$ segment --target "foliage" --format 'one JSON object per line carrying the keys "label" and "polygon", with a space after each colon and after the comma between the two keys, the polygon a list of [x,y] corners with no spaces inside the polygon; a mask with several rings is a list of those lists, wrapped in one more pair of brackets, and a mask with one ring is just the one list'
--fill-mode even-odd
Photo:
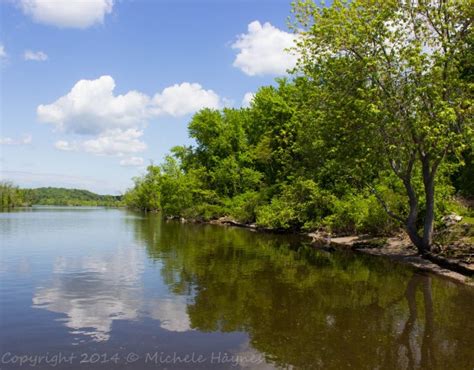
{"label": "foliage", "polygon": [[325,217],[331,213],[331,208],[335,201],[335,197],[328,192],[320,189],[313,180],[308,180],[300,179],[289,185],[282,186],[281,194],[271,200],[271,203],[258,209],[257,214],[257,224],[266,227],[280,229],[303,229],[308,230],[317,227]]}
{"label": "foliage", "polygon": [[0,182],[0,209],[7,209],[16,207],[24,205],[25,201],[23,192],[16,186],[10,182]]}
{"label": "foliage", "polygon": [[121,196],[103,195],[96,194],[87,190],[49,187],[27,189],[29,188],[21,189],[9,182],[0,182],[0,194],[1,204],[0,208],[6,209],[20,206],[43,205],[76,206],[109,206],[114,207],[121,205]]}
{"label": "foliage", "polygon": [[123,199],[125,204],[146,211],[155,211],[159,210],[161,205],[160,200],[159,177],[160,179],[160,168],[152,164],[147,167],[147,174],[142,177],[138,177],[134,179],[135,185],[133,189],[126,192]]}
{"label": "foliage", "polygon": [[29,204],[48,205],[79,206],[120,206],[121,196],[101,195],[91,192],[87,190],[49,187],[43,187],[45,188],[26,189],[22,189]]}
{"label": "foliage", "polygon": [[257,210],[259,206],[265,203],[265,201],[262,194],[256,191],[249,191],[235,196],[231,199],[224,200],[225,208],[229,215],[238,221],[244,223],[253,223],[257,218]]}
{"label": "foliage", "polygon": [[189,124],[189,133],[196,145],[175,147],[162,165],[149,168],[124,198],[128,206],[148,210],[159,209],[166,215],[208,220],[224,216],[265,228],[299,230],[325,229],[339,234],[356,233],[389,234],[405,225],[413,240],[422,249],[429,249],[433,226],[448,211],[455,192],[467,194],[472,191],[469,167],[472,163],[472,105],[471,101],[472,65],[472,37],[467,1],[435,3],[355,0],[350,2],[334,1],[330,7],[317,6],[312,1],[299,1],[294,5],[295,31],[302,34],[297,47],[300,56],[299,65],[291,79],[277,79],[274,86],[264,86],[257,91],[249,108],[215,110],[204,109],[194,115]]}
{"label": "foliage", "polygon": [[460,195],[474,199],[474,143],[473,145],[473,149],[469,149],[465,151],[462,155],[462,160],[464,165],[459,167],[453,174],[452,177],[453,184]]}
{"label": "foliage", "polygon": [[[325,121],[324,130],[344,139],[334,145],[335,152],[348,159],[359,181],[366,175],[371,176],[382,167],[389,167],[404,186],[409,205],[408,215],[400,215],[389,210],[390,215],[404,223],[412,241],[422,253],[431,248],[435,213],[435,184],[439,170],[450,153],[456,159],[471,141],[473,132],[471,90],[463,62],[470,48],[471,32],[470,2],[465,0],[443,2],[355,1],[348,2],[337,0],[328,7],[318,7],[311,1],[298,1],[294,7],[296,17],[295,28],[303,29],[297,48],[300,53],[299,68],[317,86],[313,99]],[[422,214],[423,225],[419,231],[420,199],[424,199]],[[418,176],[424,185],[418,189],[415,185]],[[354,146],[346,144],[349,138]]]}

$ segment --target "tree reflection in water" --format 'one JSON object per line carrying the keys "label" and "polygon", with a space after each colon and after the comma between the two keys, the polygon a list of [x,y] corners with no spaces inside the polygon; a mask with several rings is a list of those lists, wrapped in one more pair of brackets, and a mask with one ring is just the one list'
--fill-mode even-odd
{"label": "tree reflection in water", "polygon": [[[203,332],[245,332],[249,337],[249,346],[265,355],[267,361],[282,367],[340,369],[348,368],[375,369],[469,369],[473,365],[474,332],[468,312],[474,312],[474,301],[472,291],[443,280],[415,273],[410,269],[383,259],[341,252],[329,253],[316,250],[300,239],[251,232],[247,230],[207,225],[184,225],[174,222],[168,223],[149,218],[135,224],[136,237],[145,243],[150,258],[160,262],[162,278],[175,294],[193,294],[193,299],[188,302],[187,310],[192,328]],[[420,322],[419,317],[424,317],[424,326]]]}
{"label": "tree reflection in water", "polygon": [[[409,312],[409,316],[404,326],[404,328],[398,339],[398,343],[405,349],[407,361],[407,368],[410,369],[420,368],[425,369],[436,369],[434,344],[433,340],[434,334],[434,317],[432,291],[432,277],[419,274],[414,274],[407,284],[405,295],[408,304]],[[418,318],[418,305],[416,295],[418,289],[420,289],[423,295],[424,314],[425,318],[424,325],[424,335],[423,333],[421,348],[417,346],[416,335],[417,337],[417,329],[415,325]],[[417,362],[416,350],[420,349],[420,358]]]}

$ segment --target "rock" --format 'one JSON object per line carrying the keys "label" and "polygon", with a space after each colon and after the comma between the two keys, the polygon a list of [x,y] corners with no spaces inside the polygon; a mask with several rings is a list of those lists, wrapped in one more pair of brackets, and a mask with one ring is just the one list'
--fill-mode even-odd
{"label": "rock", "polygon": [[460,216],[454,213],[452,213],[452,214],[444,216],[442,219],[443,223],[448,227],[454,225],[458,223],[462,220],[462,216]]}
{"label": "rock", "polygon": [[312,239],[312,243],[317,244],[328,244],[328,246],[331,242],[331,234],[324,232],[317,231],[309,234],[308,234]]}
{"label": "rock", "polygon": [[441,246],[437,244],[433,244],[432,248],[431,249],[432,252],[438,254],[442,251]]}

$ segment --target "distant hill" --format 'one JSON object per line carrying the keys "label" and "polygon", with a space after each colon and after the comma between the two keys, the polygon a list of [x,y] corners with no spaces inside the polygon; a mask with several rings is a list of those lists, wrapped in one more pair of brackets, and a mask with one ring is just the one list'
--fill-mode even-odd
{"label": "distant hill", "polygon": [[23,189],[27,202],[31,204],[42,205],[78,205],[95,206],[99,205],[108,206],[119,206],[123,196],[104,195],[100,195],[87,190],[50,187],[41,187],[43,188],[27,189]]}

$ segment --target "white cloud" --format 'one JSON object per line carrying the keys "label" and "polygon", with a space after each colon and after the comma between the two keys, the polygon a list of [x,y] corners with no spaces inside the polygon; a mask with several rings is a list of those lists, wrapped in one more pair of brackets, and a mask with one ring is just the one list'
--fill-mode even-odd
{"label": "white cloud", "polygon": [[25,135],[23,138],[19,139],[14,139],[10,137],[0,137],[0,145],[27,145],[32,143],[32,135],[28,134],[29,135]]}
{"label": "white cloud", "polygon": [[[140,139],[143,135],[143,129],[150,118],[167,115],[177,117],[192,113],[204,108],[219,108],[225,105],[226,100],[220,98],[213,90],[205,90],[200,84],[186,82],[168,87],[151,97],[138,91],[130,91],[122,95],[114,95],[115,81],[111,76],[103,76],[94,80],[79,80],[68,93],[50,104],[42,104],[37,107],[37,115],[39,120],[45,123],[52,124],[57,131],[67,133],[93,136],[87,140],[58,140],[54,146],[61,151],[82,151],[99,155],[113,155],[123,157],[146,150],[146,144]],[[133,160],[129,159],[120,161],[122,165],[138,165],[137,156]]]}
{"label": "white cloud", "polygon": [[285,74],[287,70],[295,66],[297,59],[296,55],[284,49],[291,48],[294,44],[296,36],[290,33],[281,30],[273,26],[269,22],[262,24],[258,21],[253,21],[248,26],[248,33],[239,35],[236,42],[232,44],[232,48],[239,50],[233,65],[241,70],[249,76],[270,74],[277,75]]}
{"label": "white cloud", "polygon": [[160,115],[166,114],[177,117],[192,113],[204,108],[212,108],[216,109],[222,106],[221,98],[213,91],[203,89],[201,85],[197,83],[191,83],[185,82],[178,85],[178,84],[165,88],[162,92],[155,95],[152,102],[153,104],[152,110],[153,114]]}
{"label": "white cloud", "polygon": [[72,141],[60,140],[55,143],[55,147],[60,150],[67,151],[82,151],[96,155],[123,156],[144,151],[147,146],[141,139],[144,131],[136,129],[129,129],[125,130],[119,129],[105,131],[105,132],[92,139],[77,141],[78,140]]}
{"label": "white cloud", "polygon": [[137,153],[146,150],[146,144],[139,139],[143,136],[143,131],[135,129],[122,130],[120,129],[116,129],[105,132],[96,138],[84,141],[82,144],[84,151],[99,155],[116,155],[120,156],[132,153]]}
{"label": "white cloud", "polygon": [[6,59],[7,58],[7,54],[5,48],[3,44],[0,44],[0,60]]}
{"label": "white cloud", "polygon": [[24,14],[29,15],[35,22],[56,26],[62,28],[74,28],[85,29],[95,24],[99,24],[103,23],[105,15],[111,13],[113,8],[113,0],[21,0],[20,4]]}
{"label": "white cloud", "polygon": [[247,92],[244,96],[242,100],[242,107],[246,108],[250,107],[251,104],[255,96],[255,93],[251,92]]}
{"label": "white cloud", "polygon": [[48,55],[42,51],[37,51],[37,52],[29,50],[26,50],[24,53],[24,60],[29,61],[45,61],[48,59]]}
{"label": "white cloud", "polygon": [[127,157],[129,158],[125,158],[120,161],[120,165],[126,167],[138,167],[143,165],[144,161],[145,160],[141,157]]}
{"label": "white cloud", "polygon": [[39,120],[46,123],[52,123],[58,130],[80,134],[98,134],[110,129],[123,129],[134,128],[142,126],[148,116],[147,109],[149,102],[149,97],[137,91],[131,91],[123,95],[114,96],[115,82],[111,76],[102,76],[95,80],[81,80],[77,82],[68,94],[60,98],[51,104],[38,106],[37,113]]}
{"label": "white cloud", "polygon": [[64,151],[77,151],[78,149],[78,145],[74,143],[71,143],[67,141],[63,140],[59,140],[53,145],[58,149]]}
{"label": "white cloud", "polygon": [[214,91],[204,89],[200,84],[185,82],[168,87],[151,97],[138,91],[130,91],[122,95],[114,95],[115,81],[111,76],[102,76],[94,80],[79,80],[68,93],[50,104],[42,104],[37,107],[37,117],[42,122],[52,124],[56,131],[78,135],[86,135],[91,138],[81,140],[77,139],[71,140],[60,139],[55,144],[56,148],[63,151],[79,151],[99,155],[124,157],[119,164],[123,166],[139,166],[143,164],[143,158],[131,155],[145,151],[147,147],[142,140],[143,132],[148,120],[154,117],[166,115],[177,117],[192,113],[204,108],[219,108],[225,105],[225,99],[221,99]]}
{"label": "white cloud", "polygon": [[111,76],[102,76],[95,80],[81,80],[77,82],[68,94],[60,98],[51,104],[39,105],[37,109],[37,114],[40,121],[53,124],[58,130],[80,134],[97,134],[110,129],[122,129],[142,127],[150,117],[162,115],[181,116],[198,111],[203,108],[220,108],[223,104],[219,96],[213,90],[204,90],[200,84],[186,82],[165,88],[162,92],[157,94],[151,99],[145,94],[135,91],[131,91],[123,95],[114,96],[115,82]]}

